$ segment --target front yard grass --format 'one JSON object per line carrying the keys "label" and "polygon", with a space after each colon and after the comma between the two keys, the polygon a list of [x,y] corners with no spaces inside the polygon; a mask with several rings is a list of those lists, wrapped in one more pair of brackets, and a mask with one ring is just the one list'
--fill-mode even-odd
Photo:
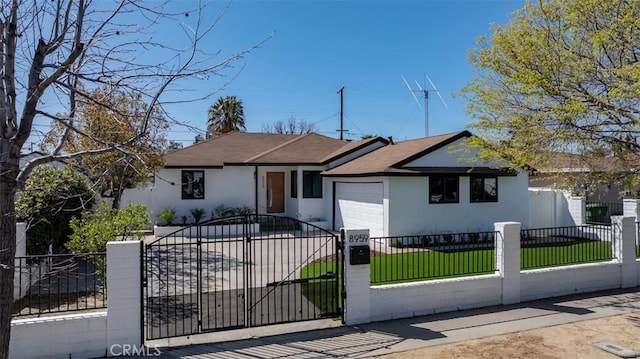
{"label": "front yard grass", "polygon": [[582,263],[587,263],[603,261],[608,261],[612,259],[612,246],[610,242],[602,241],[581,240],[564,243],[553,243],[532,245],[521,248],[521,269],[528,269],[561,266]]}
{"label": "front yard grass", "polygon": [[[372,285],[379,285],[441,279],[446,278],[481,275],[494,273],[496,269],[494,249],[472,249],[461,251],[446,251],[424,250],[390,254],[378,253],[371,257],[370,278]],[[522,269],[529,269],[606,261],[612,258],[611,242],[588,241],[525,245],[520,251]],[[339,276],[341,272],[340,263],[337,269],[333,260],[324,261],[320,260],[301,268],[301,278],[314,278],[327,273],[335,273],[336,278],[329,280],[311,280],[303,286],[303,294],[324,312],[335,312],[333,301],[326,298],[338,297],[338,303],[341,303],[342,282]],[[636,254],[640,258],[640,246],[636,246]]]}
{"label": "front yard grass", "polygon": [[[388,254],[380,253],[371,257],[371,272],[370,277],[371,283],[376,285],[423,280],[429,280],[472,275],[479,275],[493,273],[496,269],[494,249],[472,249],[457,251],[445,251],[425,250]],[[522,269],[550,267],[611,260],[612,255],[610,242],[588,241],[574,241],[569,243],[554,243],[526,246],[520,250]],[[305,266],[301,270],[301,278],[312,278],[328,272],[339,273],[338,269],[334,269],[334,262],[318,261]]]}

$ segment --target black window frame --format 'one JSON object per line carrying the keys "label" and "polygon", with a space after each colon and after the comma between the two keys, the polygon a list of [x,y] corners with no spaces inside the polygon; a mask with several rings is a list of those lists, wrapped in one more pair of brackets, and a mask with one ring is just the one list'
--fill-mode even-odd
{"label": "black window frame", "polygon": [[290,172],[290,194],[291,198],[296,198],[298,197],[297,182],[297,174],[298,174],[297,170],[295,170]]}
{"label": "black window frame", "polygon": [[322,176],[320,175],[321,171],[303,171],[302,178],[303,176],[303,198],[323,198],[323,189]]}
{"label": "black window frame", "polygon": [[[498,176],[471,176],[470,179],[469,190],[470,188],[470,203],[491,203],[498,202],[499,198],[499,193],[498,182],[499,184]],[[489,179],[495,180],[495,195],[491,195],[486,193],[485,188],[485,181]],[[481,181],[480,187],[482,195],[480,197],[476,197],[478,192],[478,188],[474,189],[474,185],[477,181]]]}
{"label": "black window frame", "polygon": [[[437,175],[429,177],[429,186],[428,197],[430,204],[435,204],[460,203],[460,176],[456,175]],[[453,190],[446,184],[455,179],[455,190]],[[436,186],[443,187],[439,189],[435,189]]]}
{"label": "black window frame", "polygon": [[[181,170],[181,198],[184,200],[196,200],[205,199],[205,174],[203,170]],[[201,187],[198,191],[196,185]],[[188,186],[191,184],[191,187]]]}

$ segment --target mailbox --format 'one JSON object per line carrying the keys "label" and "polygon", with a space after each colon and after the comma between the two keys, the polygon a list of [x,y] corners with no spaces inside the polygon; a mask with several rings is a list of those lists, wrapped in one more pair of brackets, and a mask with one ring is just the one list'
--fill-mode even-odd
{"label": "mailbox", "polygon": [[367,245],[358,245],[356,246],[350,246],[349,249],[350,265],[370,264],[370,247]]}

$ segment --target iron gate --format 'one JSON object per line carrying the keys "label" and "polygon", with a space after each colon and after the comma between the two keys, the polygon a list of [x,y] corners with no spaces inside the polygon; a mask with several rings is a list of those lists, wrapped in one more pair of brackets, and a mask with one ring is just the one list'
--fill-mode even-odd
{"label": "iron gate", "polygon": [[186,227],[145,245],[143,273],[143,294],[145,336],[147,340],[187,335],[222,330],[310,320],[340,316],[342,306],[339,293],[342,277],[340,260],[342,256],[338,236],[315,226],[290,218],[266,215],[246,215],[213,220]]}

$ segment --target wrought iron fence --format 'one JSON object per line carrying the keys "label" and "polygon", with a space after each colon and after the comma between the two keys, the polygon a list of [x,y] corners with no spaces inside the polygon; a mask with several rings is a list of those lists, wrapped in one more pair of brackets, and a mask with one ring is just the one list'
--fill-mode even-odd
{"label": "wrought iron fence", "polygon": [[529,269],[604,261],[611,261],[614,257],[613,245],[617,245],[614,241],[614,226],[598,226],[586,225],[581,226],[529,229],[521,229],[521,269]]}
{"label": "wrought iron fence", "polygon": [[602,224],[611,225],[611,216],[619,215],[623,214],[623,202],[607,202],[587,201],[585,211],[586,222],[589,224]]}
{"label": "wrought iron fence", "polygon": [[486,232],[454,233],[371,238],[371,284],[382,284],[422,280],[439,279],[450,277],[468,276],[494,273],[496,269],[495,256],[495,247],[497,232]]}
{"label": "wrought iron fence", "polygon": [[14,298],[13,317],[38,315],[49,313],[55,313],[107,308],[106,267],[106,253],[69,254],[37,255],[15,258]]}

